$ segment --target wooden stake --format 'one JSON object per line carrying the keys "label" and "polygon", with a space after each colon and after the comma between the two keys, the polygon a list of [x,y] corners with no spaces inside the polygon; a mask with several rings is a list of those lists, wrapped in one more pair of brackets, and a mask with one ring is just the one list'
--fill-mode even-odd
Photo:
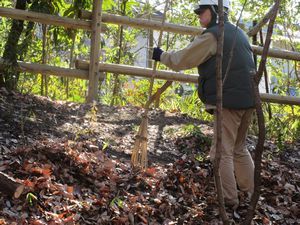
{"label": "wooden stake", "polygon": [[87,102],[91,102],[96,99],[98,86],[99,76],[100,78],[99,68],[100,46],[100,40],[101,24],[102,6],[103,0],[93,0],[93,5],[92,26],[92,31],[90,51],[90,56],[89,75],[88,94],[87,98]]}

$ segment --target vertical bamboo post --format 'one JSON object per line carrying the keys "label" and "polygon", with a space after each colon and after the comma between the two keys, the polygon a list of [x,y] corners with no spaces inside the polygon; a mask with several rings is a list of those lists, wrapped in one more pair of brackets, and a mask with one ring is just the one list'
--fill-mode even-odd
{"label": "vertical bamboo post", "polygon": [[92,22],[92,28],[90,52],[89,76],[88,92],[87,101],[87,102],[91,102],[96,99],[97,93],[98,82],[100,75],[99,68],[100,46],[100,36],[101,28],[102,10],[102,6],[103,0],[93,0]]}

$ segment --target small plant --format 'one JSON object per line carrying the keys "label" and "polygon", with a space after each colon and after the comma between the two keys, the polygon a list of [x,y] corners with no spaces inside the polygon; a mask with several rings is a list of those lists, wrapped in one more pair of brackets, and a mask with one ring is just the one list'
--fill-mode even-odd
{"label": "small plant", "polygon": [[196,138],[197,140],[198,145],[210,146],[211,144],[211,138],[207,136],[202,132],[200,127],[193,124],[187,124],[181,128],[183,136],[187,136],[185,137],[191,136]]}
{"label": "small plant", "polygon": [[104,140],[106,141],[103,141],[102,151],[104,151],[109,147],[110,143],[108,139]]}
{"label": "small plant", "polygon": [[112,207],[116,206],[120,208],[123,208],[124,203],[125,202],[118,197],[115,197],[115,199],[114,197],[110,203],[110,207]]}
{"label": "small plant", "polygon": [[285,144],[289,142],[293,142],[299,139],[300,133],[300,107],[295,106],[275,106],[275,105],[271,108],[273,116],[271,119],[266,119],[266,121],[267,137],[274,140],[277,146],[280,150],[284,150]]}
{"label": "small plant", "polygon": [[195,156],[195,160],[200,161],[198,162],[202,162],[206,159],[205,158],[202,154],[198,154],[196,155]]}
{"label": "small plant", "polygon": [[32,193],[30,191],[26,196],[26,201],[30,204],[28,205],[33,206],[34,202],[37,201],[37,197]]}

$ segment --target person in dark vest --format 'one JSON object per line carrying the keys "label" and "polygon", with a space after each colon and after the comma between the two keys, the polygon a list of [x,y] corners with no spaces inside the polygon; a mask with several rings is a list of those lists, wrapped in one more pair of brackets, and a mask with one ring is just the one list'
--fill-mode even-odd
{"label": "person in dark vest", "polygon": [[[225,204],[234,208],[238,206],[239,202],[237,185],[241,191],[247,192],[250,196],[253,192],[254,186],[254,166],[252,158],[246,147],[246,138],[251,119],[254,109],[254,95],[252,91],[251,81],[251,77],[255,68],[251,47],[247,38],[244,32],[228,21],[229,1],[224,0],[224,43],[222,69],[223,73],[223,101],[222,142],[220,172],[223,189],[223,193]],[[153,49],[153,60],[159,61],[175,71],[183,70],[197,67],[199,75],[198,90],[199,97],[205,105],[207,111],[214,114],[214,134],[216,133],[216,59],[218,27],[218,0],[201,0],[194,11],[198,16],[202,27],[206,29],[199,35],[186,47],[178,51],[171,51],[165,52],[161,49],[157,47]],[[211,160],[214,160],[216,149],[216,135],[215,134],[209,156]],[[233,45],[233,54],[232,61],[230,65],[228,63]],[[229,65],[229,74],[225,77],[225,71]]]}

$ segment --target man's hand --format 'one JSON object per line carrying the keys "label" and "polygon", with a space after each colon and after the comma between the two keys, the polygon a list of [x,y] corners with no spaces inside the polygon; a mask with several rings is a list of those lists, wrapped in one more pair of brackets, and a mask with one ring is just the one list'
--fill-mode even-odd
{"label": "man's hand", "polygon": [[161,55],[164,51],[158,47],[154,47],[156,48],[153,48],[153,52],[152,59],[156,61],[160,61],[160,57]]}

